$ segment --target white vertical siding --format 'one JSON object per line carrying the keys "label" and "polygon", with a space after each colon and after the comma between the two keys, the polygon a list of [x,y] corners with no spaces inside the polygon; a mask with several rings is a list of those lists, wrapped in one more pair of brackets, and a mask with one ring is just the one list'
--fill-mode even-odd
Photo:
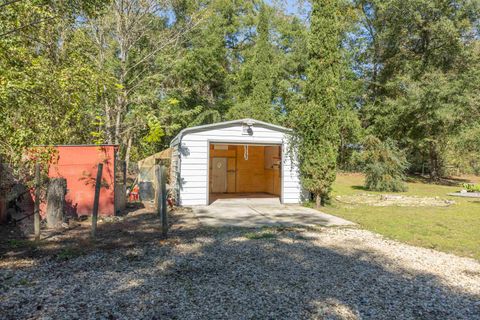
{"label": "white vertical siding", "polygon": [[186,206],[197,205],[204,205],[208,204],[207,194],[208,194],[207,184],[208,172],[208,139],[198,140],[189,140],[191,134],[188,134],[183,137],[179,148],[180,160],[180,176],[179,181],[180,205]]}
{"label": "white vertical siding", "polygon": [[286,138],[282,150],[282,159],[283,157],[282,166],[282,202],[286,204],[292,204],[299,203],[303,201],[302,196],[302,191],[298,169],[296,155],[295,150],[290,150],[288,138]]}
{"label": "white vertical siding", "polygon": [[242,135],[242,125],[237,123],[225,127],[186,133],[181,138],[178,150],[178,166],[177,170],[180,170],[176,183],[179,194],[178,200],[180,205],[187,206],[208,204],[208,190],[209,142],[221,143],[262,144],[279,144],[283,145],[282,184],[282,201],[285,203],[300,203],[302,192],[299,179],[297,166],[293,158],[292,160],[288,149],[288,138],[286,134],[281,131],[255,124],[253,127],[253,135]]}

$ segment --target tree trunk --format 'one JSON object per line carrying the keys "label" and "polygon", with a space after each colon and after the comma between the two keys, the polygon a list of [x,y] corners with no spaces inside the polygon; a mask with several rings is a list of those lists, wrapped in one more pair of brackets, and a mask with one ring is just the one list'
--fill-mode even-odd
{"label": "tree trunk", "polygon": [[105,108],[105,128],[107,139],[107,143],[112,145],[113,141],[111,128],[112,130],[111,117],[111,108],[109,104],[108,99],[106,95],[107,90],[105,84],[103,87],[104,92],[103,96]]}
{"label": "tree trunk", "polygon": [[117,32],[119,48],[120,72],[118,80],[122,87],[121,92],[118,93],[116,110],[115,135],[115,144],[119,144],[121,140],[120,134],[122,122],[123,114],[126,111],[128,95],[127,80],[127,68],[129,41],[129,36],[130,36],[126,21],[129,17],[124,10],[125,9],[124,5],[129,5],[121,1],[117,5],[117,12],[116,16],[117,22]]}
{"label": "tree trunk", "polygon": [[58,228],[63,221],[64,212],[65,208],[65,198],[66,190],[67,186],[66,179],[62,178],[54,178],[50,180],[50,182],[47,191],[47,228]]}
{"label": "tree trunk", "polygon": [[317,194],[315,195],[316,199],[316,207],[319,208],[322,206],[322,199],[320,194]]}
{"label": "tree trunk", "polygon": [[118,106],[119,105],[121,104],[120,98],[117,99],[118,102],[116,109],[115,131],[114,136],[114,141],[118,146],[120,139],[120,135],[121,117],[122,107],[120,106]]}
{"label": "tree trunk", "polygon": [[125,165],[127,172],[129,167],[130,155],[132,142],[132,138],[131,135],[128,139],[126,151],[125,156]]}
{"label": "tree trunk", "polygon": [[440,172],[438,154],[436,148],[434,144],[430,144],[429,152],[430,172],[430,179],[434,181],[438,181],[440,178]]}

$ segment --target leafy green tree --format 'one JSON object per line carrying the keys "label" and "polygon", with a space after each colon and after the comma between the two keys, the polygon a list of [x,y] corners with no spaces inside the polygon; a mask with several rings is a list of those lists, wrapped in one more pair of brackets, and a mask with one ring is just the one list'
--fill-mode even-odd
{"label": "leafy green tree", "polygon": [[317,207],[323,204],[328,200],[331,187],[336,175],[336,165],[339,141],[338,111],[337,107],[338,101],[337,91],[339,86],[339,75],[341,60],[340,50],[341,32],[341,7],[339,1],[335,0],[312,1],[312,10],[310,20],[310,29],[308,41],[309,64],[307,71],[307,82],[305,90],[305,102],[298,105],[292,113],[292,122],[297,134],[298,158],[300,166],[302,184],[309,191],[315,195]]}
{"label": "leafy green tree", "polygon": [[446,159],[452,167],[447,173],[451,175],[457,175],[461,173],[480,175],[480,159],[478,155],[480,154],[480,122],[479,122],[471,126],[465,127],[458,135],[453,138],[447,146],[446,155]]}
{"label": "leafy green tree", "polygon": [[407,149],[409,158],[414,170],[426,166],[429,170],[431,178],[436,181],[445,173],[447,144],[465,127],[478,120],[478,86],[472,85],[479,82],[477,57],[478,33],[477,29],[480,11],[475,1],[388,0],[390,1],[358,1],[363,14],[362,20],[364,27],[360,32],[359,43],[366,44],[364,52],[360,59],[368,89],[363,110],[365,124],[378,136],[387,136],[397,140],[402,147]]}
{"label": "leafy green tree", "polygon": [[[176,108],[168,102],[176,97],[170,93],[178,87],[173,81],[172,73],[181,53],[181,44],[185,43],[192,31],[201,25],[207,16],[208,10],[200,7],[183,12],[176,10],[178,18],[174,23],[170,23],[169,11],[176,9],[175,5],[182,6],[182,3],[152,0],[144,1],[112,1],[107,10],[87,21],[86,28],[91,37],[93,46],[96,50],[94,60],[100,70],[105,70],[115,81],[116,90],[105,90],[104,84],[99,84],[100,102],[103,108],[105,140],[109,143],[118,144],[120,157],[124,159],[128,165],[133,148],[137,149],[133,152],[140,157],[145,156],[154,149],[162,149],[165,145],[163,137],[173,127],[177,127],[179,123],[164,123],[163,119],[175,119],[167,114]],[[189,8],[188,3],[183,3]]]}
{"label": "leafy green tree", "polygon": [[84,10],[82,5],[49,1],[42,2],[21,1],[3,4],[0,14],[0,77],[0,133],[2,137],[0,144],[0,156],[14,168],[17,168],[26,147],[37,145],[88,143],[94,139],[91,133],[96,131],[95,119],[98,113],[96,107],[96,83],[105,76],[89,63],[88,50],[89,44],[83,32],[76,27],[75,17],[79,15],[87,15],[94,6],[94,1],[84,2],[89,11]]}

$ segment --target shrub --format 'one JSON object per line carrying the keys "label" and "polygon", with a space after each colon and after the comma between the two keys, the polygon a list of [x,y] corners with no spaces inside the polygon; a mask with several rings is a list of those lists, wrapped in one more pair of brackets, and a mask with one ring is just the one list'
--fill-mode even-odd
{"label": "shrub", "polygon": [[404,173],[408,165],[404,152],[398,148],[392,140],[388,140],[384,142],[375,137],[370,135],[365,138],[364,145],[364,152],[363,157],[365,165],[364,170],[366,177],[365,185],[366,189],[374,191],[382,191],[399,192],[408,190],[405,181],[405,177]]}
{"label": "shrub", "polygon": [[463,186],[464,189],[468,191],[466,192],[480,192],[480,185],[477,185],[468,183],[464,183]]}

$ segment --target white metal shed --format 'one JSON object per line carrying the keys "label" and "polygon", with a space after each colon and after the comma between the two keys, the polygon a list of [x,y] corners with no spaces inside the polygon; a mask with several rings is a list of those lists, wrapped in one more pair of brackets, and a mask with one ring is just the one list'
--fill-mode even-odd
{"label": "white metal shed", "polygon": [[293,149],[289,148],[291,129],[252,119],[242,119],[188,128],[181,131],[171,142],[172,154],[172,171],[171,183],[177,204],[182,206],[207,205],[219,198],[250,196],[259,197],[265,196],[278,197],[281,203],[300,203],[303,195]]}

